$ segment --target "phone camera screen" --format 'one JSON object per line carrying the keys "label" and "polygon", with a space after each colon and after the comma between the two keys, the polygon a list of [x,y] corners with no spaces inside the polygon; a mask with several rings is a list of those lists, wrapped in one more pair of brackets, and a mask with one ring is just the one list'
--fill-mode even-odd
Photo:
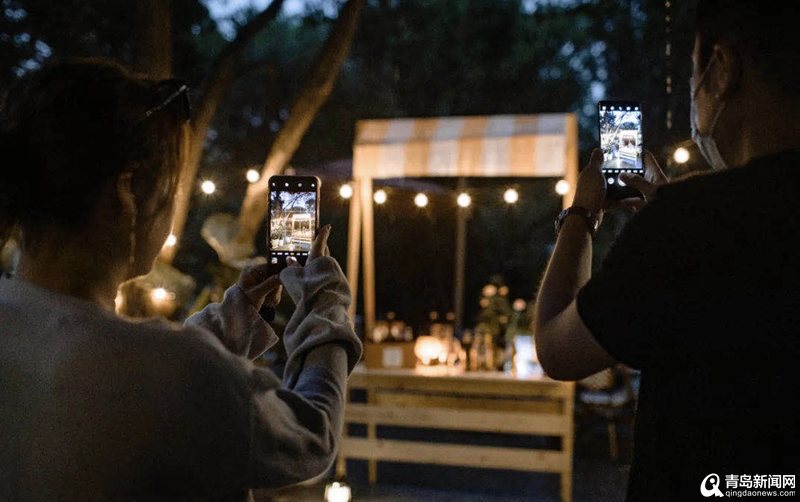
{"label": "phone camera screen", "polygon": [[310,251],[316,232],[317,197],[316,184],[310,183],[294,182],[271,183],[270,198],[270,251],[271,261],[274,265],[279,262],[285,263],[285,259],[290,256],[298,258],[307,256]]}
{"label": "phone camera screen", "polygon": [[610,175],[608,180],[611,185],[619,179],[618,175],[622,172],[643,172],[642,155],[642,114],[640,106],[633,104],[614,105],[610,104],[602,104],[599,109],[600,140],[604,161],[601,169]]}

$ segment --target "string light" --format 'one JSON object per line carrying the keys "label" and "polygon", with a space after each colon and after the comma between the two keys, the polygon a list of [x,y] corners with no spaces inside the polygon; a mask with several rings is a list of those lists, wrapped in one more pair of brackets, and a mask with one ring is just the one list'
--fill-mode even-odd
{"label": "string light", "polygon": [[261,175],[258,171],[254,169],[251,169],[247,171],[246,175],[246,179],[251,183],[255,183],[259,180]]}
{"label": "string light", "polygon": [[353,188],[349,184],[345,184],[340,187],[339,193],[342,198],[347,199],[351,198],[353,194]]}
{"label": "string light", "polygon": [[519,197],[518,192],[513,189],[509,189],[505,191],[504,195],[504,199],[507,203],[512,204],[516,203],[518,201]]}
{"label": "string light", "polygon": [[560,195],[565,195],[569,192],[570,188],[570,183],[565,180],[562,179],[557,182],[555,188],[556,193]]}
{"label": "string light", "polygon": [[457,203],[460,207],[465,208],[470,206],[471,204],[471,199],[470,195],[465,192],[460,194],[459,194],[457,198]]}
{"label": "string light", "polygon": [[414,200],[415,204],[419,207],[425,207],[428,203],[428,197],[423,193],[419,193],[415,196]]}
{"label": "string light", "polygon": [[690,157],[689,151],[685,148],[681,147],[675,150],[674,155],[674,159],[676,163],[681,164],[687,163]]}
{"label": "string light", "polygon": [[216,189],[216,186],[214,182],[210,180],[206,180],[202,182],[201,187],[202,190],[205,194],[210,195],[214,193]]}
{"label": "string light", "polygon": [[157,288],[151,291],[151,293],[153,300],[158,301],[162,301],[166,299],[168,295],[168,292],[163,288]]}
{"label": "string light", "polygon": [[375,203],[380,204],[384,204],[387,200],[387,195],[385,191],[381,189],[382,190],[377,190],[374,194],[374,199]]}
{"label": "string light", "polygon": [[164,247],[168,247],[166,248],[172,247],[176,244],[177,240],[176,236],[174,234],[170,234],[167,238],[164,244]]}

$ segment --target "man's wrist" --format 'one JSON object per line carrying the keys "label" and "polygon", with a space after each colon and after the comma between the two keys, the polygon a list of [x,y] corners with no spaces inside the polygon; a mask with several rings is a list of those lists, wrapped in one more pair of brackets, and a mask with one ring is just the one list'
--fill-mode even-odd
{"label": "man's wrist", "polygon": [[595,237],[600,224],[600,214],[578,205],[573,205],[560,213],[556,219],[555,224],[555,230],[557,237],[560,232],[566,220],[571,216],[579,216],[584,222],[585,227],[588,231],[591,237]]}

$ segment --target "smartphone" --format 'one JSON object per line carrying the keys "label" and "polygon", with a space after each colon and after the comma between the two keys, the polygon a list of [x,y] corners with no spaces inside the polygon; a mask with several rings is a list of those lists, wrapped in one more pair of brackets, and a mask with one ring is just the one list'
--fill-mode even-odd
{"label": "smartphone", "polygon": [[305,264],[318,231],[319,211],[320,179],[314,176],[272,176],[269,180],[269,218],[267,239],[269,275],[277,274],[287,266],[286,258],[293,257],[301,264]]}
{"label": "smartphone", "polygon": [[616,200],[632,197],[643,197],[638,191],[626,185],[619,178],[619,173],[626,172],[644,175],[642,137],[642,108],[640,102],[630,101],[599,101],[598,106],[598,118],[599,136],[603,159],[602,171],[606,179],[607,192],[606,198]]}

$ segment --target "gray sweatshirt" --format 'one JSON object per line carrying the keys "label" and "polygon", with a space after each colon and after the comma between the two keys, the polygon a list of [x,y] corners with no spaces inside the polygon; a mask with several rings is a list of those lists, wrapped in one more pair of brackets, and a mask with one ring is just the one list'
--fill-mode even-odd
{"label": "gray sweatshirt", "polygon": [[243,500],[249,487],[276,488],[311,478],[325,471],[333,461],[341,434],[346,378],[361,355],[361,345],[346,315],[351,291],[340,268],[334,259],[320,256],[303,267],[286,268],[280,275],[286,291],[298,306],[284,333],[288,360],[282,381],[266,368],[256,367],[245,357],[254,338],[267,337],[273,345],[278,338],[237,286],[230,287],[221,303],[210,305],[181,326],[158,320],[134,321],[120,318],[92,304],[15,279],[0,279],[0,501],[110,500]]}

